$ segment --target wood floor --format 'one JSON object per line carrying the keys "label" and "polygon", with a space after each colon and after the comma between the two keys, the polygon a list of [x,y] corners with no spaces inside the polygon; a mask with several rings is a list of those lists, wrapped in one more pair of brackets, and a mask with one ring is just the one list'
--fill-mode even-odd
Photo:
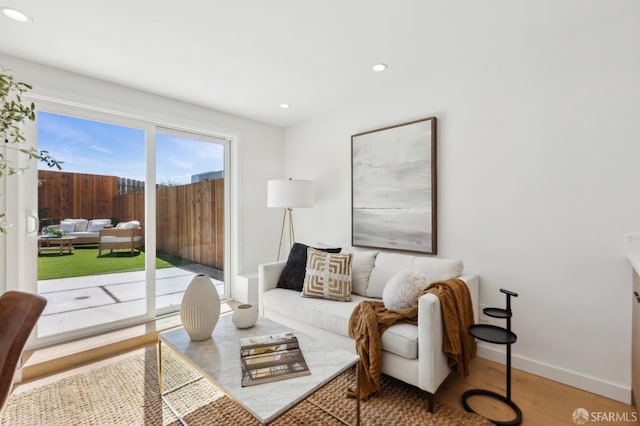
{"label": "wood floor", "polygon": [[[613,419],[611,413],[619,419],[627,419],[631,421],[605,421],[602,416],[598,422],[590,422],[586,424],[621,425],[640,425],[640,413],[635,407],[604,397],[518,370],[512,369],[512,400],[521,408],[523,415],[523,425],[538,426],[575,425],[572,415],[577,408],[583,408],[593,415],[609,416],[607,420]],[[460,379],[451,374],[436,393],[436,400],[462,410],[461,395],[467,390],[477,388],[490,390],[505,395],[505,366],[482,358],[477,358],[472,361],[469,376],[464,379]],[[486,397],[471,397],[468,402],[476,412],[492,419],[506,421],[515,417],[514,411]]]}
{"label": "wood floor", "polygon": [[[512,375],[512,398],[523,411],[523,425],[535,426],[576,425],[571,416],[576,408],[585,408],[589,413],[596,412],[614,413],[620,415],[626,415],[629,420],[640,417],[633,406],[625,404],[514,369]],[[445,381],[436,394],[436,400],[463,411],[460,397],[467,389],[482,388],[504,394],[505,390],[504,366],[481,358],[477,358],[472,361],[470,377],[459,379],[452,375]],[[143,348],[79,367],[60,373],[16,385],[15,393],[23,392],[54,381],[66,376],[83,372],[117,361],[136,353],[142,353]],[[496,404],[491,400],[481,397],[475,397],[468,402],[479,413],[496,420],[510,420],[514,415],[512,411]],[[600,421],[587,424],[620,425],[640,425],[640,421]]]}

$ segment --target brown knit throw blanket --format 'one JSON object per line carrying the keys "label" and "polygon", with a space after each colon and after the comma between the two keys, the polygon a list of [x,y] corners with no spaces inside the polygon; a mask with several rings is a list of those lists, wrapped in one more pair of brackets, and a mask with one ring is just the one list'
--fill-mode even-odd
{"label": "brown knit throw blanket", "polygon": [[[427,293],[434,293],[440,301],[444,331],[443,338],[443,351],[447,355],[449,367],[456,372],[459,377],[468,376],[468,365],[476,353],[476,343],[474,338],[469,335],[468,327],[474,323],[473,310],[470,294],[465,282],[457,278],[445,281],[434,282],[416,298],[412,307],[396,311],[387,310],[382,301],[362,301],[352,312],[349,323],[349,335],[356,340],[356,350],[360,358],[359,380],[361,398],[366,398],[380,389],[380,380],[382,357],[381,335],[384,331],[397,322],[405,322],[417,325],[418,311],[418,298]],[[356,391],[348,388],[347,396],[352,398],[356,397]]]}

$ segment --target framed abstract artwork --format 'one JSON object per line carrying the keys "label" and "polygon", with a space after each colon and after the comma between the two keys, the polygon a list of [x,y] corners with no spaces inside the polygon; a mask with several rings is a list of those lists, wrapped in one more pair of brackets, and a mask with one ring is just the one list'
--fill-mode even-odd
{"label": "framed abstract artwork", "polygon": [[352,135],[351,140],[352,162],[352,245],[357,246],[401,250],[437,255],[436,172],[436,117],[431,117]]}

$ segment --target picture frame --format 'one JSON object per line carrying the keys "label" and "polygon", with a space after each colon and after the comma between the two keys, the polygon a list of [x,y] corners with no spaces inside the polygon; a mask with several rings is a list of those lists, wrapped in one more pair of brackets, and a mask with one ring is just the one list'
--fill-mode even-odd
{"label": "picture frame", "polygon": [[437,152],[436,148],[437,134],[437,117],[430,117],[351,135],[352,177],[352,246],[378,248],[437,255]]}

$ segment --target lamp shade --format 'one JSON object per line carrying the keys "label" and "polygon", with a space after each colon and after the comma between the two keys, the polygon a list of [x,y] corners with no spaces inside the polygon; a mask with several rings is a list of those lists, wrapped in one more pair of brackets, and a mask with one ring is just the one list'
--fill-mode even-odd
{"label": "lamp shade", "polygon": [[311,180],[296,180],[290,179],[288,180],[269,180],[267,191],[267,207],[282,208],[288,208],[313,207],[313,184]]}

